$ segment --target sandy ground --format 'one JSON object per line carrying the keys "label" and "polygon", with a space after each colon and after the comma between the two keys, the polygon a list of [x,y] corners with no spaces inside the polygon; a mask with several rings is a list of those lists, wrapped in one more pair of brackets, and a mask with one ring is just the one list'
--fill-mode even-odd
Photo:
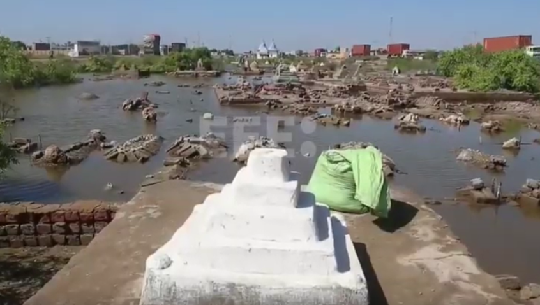
{"label": "sandy ground", "polygon": [[0,249],[0,305],[16,305],[23,304],[25,300],[29,298],[37,292],[43,286],[61,269],[67,264],[72,256],[79,252],[83,247],[77,247],[58,246],[50,248],[43,247],[29,248],[20,248],[16,249],[6,248]]}

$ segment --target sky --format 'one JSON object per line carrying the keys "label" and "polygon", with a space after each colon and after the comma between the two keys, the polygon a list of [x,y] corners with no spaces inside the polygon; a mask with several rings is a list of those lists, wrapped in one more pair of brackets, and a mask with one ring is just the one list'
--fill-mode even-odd
{"label": "sky", "polygon": [[42,41],[63,42],[81,40],[99,40],[104,44],[141,43],[145,34],[159,34],[162,38],[162,43],[183,42],[220,49],[231,48],[236,51],[255,50],[264,39],[268,44],[273,40],[281,51],[308,50],[319,48],[349,47],[354,44],[370,44],[375,47],[397,42],[410,43],[412,49],[449,49],[478,41],[485,37],[516,35],[533,35],[533,41],[540,45],[540,0],[455,0],[451,1],[423,0],[312,0],[268,0],[264,1],[232,0],[200,0],[196,1],[178,0],[99,0],[84,1],[49,0],[2,0],[0,11],[0,35],[29,43]]}

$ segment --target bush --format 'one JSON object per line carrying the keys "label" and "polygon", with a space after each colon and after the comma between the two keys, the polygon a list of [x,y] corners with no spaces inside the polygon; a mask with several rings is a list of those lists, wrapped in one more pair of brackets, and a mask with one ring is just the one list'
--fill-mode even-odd
{"label": "bush", "polygon": [[540,91],[540,66],[538,62],[521,50],[515,50],[496,53],[488,53],[484,52],[481,46],[459,48],[443,54],[439,61],[438,70],[442,75],[453,78],[459,88],[466,89],[473,91],[488,91],[492,90],[503,89],[534,93]]}
{"label": "bush", "polygon": [[75,66],[68,60],[50,60],[44,63],[34,63],[17,48],[8,38],[0,36],[0,83],[6,84],[14,88],[18,88],[36,85],[45,85],[54,84],[71,83],[76,81],[75,74]]}

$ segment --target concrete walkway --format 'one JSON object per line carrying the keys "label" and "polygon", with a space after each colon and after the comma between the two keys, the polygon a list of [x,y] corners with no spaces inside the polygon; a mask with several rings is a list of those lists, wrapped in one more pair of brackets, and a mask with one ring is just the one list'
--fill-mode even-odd
{"label": "concrete walkway", "polygon": [[[495,278],[479,269],[462,244],[453,237],[446,224],[431,209],[414,203],[417,199],[413,194],[398,190],[393,190],[394,205],[391,220],[381,221],[369,216],[346,215],[351,234],[368,280],[372,304],[377,305],[433,305],[458,304],[462,305],[495,304],[513,304],[506,297]],[[138,304],[146,257],[167,241],[190,214],[194,205],[202,203],[207,194],[215,192],[220,186],[209,184],[201,184],[185,181],[172,180],[146,187],[117,213],[116,219],[101,232],[87,248],[80,252],[47,284],[34,296],[24,304],[31,305],[53,304],[58,305],[95,305]]]}

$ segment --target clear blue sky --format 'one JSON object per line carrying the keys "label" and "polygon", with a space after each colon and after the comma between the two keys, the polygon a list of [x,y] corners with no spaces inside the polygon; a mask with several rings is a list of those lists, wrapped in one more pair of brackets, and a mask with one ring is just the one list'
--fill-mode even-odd
{"label": "clear blue sky", "polygon": [[98,39],[105,44],[140,43],[144,34],[156,33],[161,35],[163,43],[182,42],[186,39],[191,43],[199,38],[208,47],[225,48],[232,46],[233,50],[244,51],[257,48],[263,39],[268,42],[273,39],[281,50],[288,51],[298,49],[310,50],[319,47],[348,47],[353,44],[385,45],[389,42],[390,17],[393,16],[392,42],[409,42],[412,49],[429,48],[446,49],[473,42],[476,34],[478,42],[484,37],[526,34],[533,35],[533,41],[540,45],[540,0],[456,0],[452,1],[426,0],[312,0],[273,0],[259,1],[237,0],[222,1],[214,0],[106,0],[75,1],[61,0],[0,0],[0,34],[23,42],[47,41],[47,37],[56,42]]}

